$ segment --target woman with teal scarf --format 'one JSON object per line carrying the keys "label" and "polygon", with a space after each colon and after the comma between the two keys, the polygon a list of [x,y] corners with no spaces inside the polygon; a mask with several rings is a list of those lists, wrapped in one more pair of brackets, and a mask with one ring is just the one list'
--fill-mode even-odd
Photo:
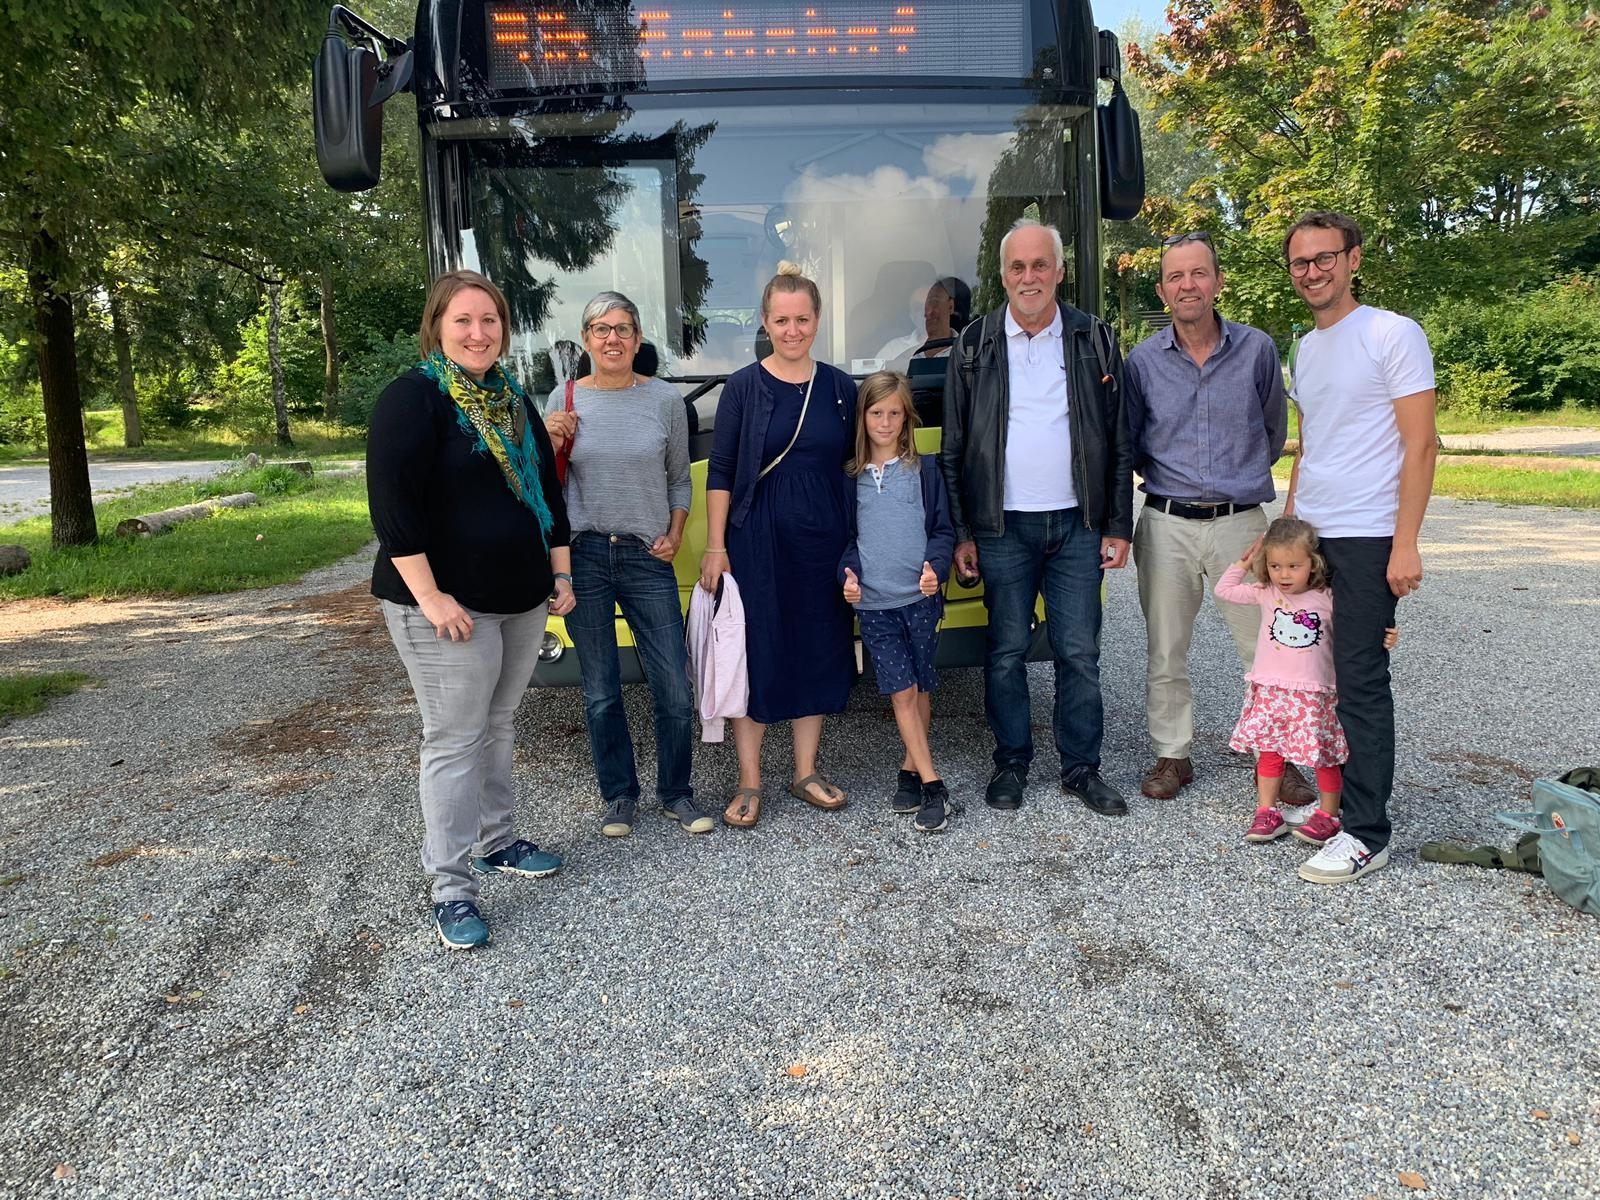
{"label": "woman with teal scarf", "polygon": [[512,769],[515,710],[532,677],[548,614],[572,610],[568,520],[548,435],[519,386],[499,365],[510,318],[504,296],[487,278],[473,271],[453,271],[437,279],[425,304],[419,338],[424,361],[386,387],[372,415],[368,447],[369,508],[380,545],[371,585],[416,694],[422,718],[420,792],[424,821],[423,870],[430,878],[436,931],[447,948],[470,949],[489,943],[489,927],[477,905],[480,876],[498,872],[538,878],[560,869],[560,858],[515,834]]}

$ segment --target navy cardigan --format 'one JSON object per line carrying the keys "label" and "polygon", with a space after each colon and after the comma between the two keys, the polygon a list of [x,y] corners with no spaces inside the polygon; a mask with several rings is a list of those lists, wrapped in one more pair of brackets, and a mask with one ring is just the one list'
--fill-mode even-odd
{"label": "navy cardigan", "polygon": [[[706,489],[730,491],[729,525],[741,528],[748,514],[762,465],[762,452],[776,402],[759,363],[752,363],[731,374],[725,382],[718,403],[713,434],[713,445],[708,464]],[[846,447],[853,446],[857,388],[852,377],[829,364],[818,362],[811,403],[830,405],[846,426]]]}
{"label": "navy cardigan", "polygon": [[[947,490],[936,454],[920,454],[919,459],[921,489],[925,520],[924,525],[927,541],[925,559],[933,569],[942,586],[947,580],[952,561],[955,544],[955,532],[950,512]],[[860,581],[862,577],[862,567],[858,545],[857,502],[856,480],[851,480],[847,492],[847,510],[849,522],[849,540],[838,570],[838,582],[843,584],[845,567],[851,569]]]}

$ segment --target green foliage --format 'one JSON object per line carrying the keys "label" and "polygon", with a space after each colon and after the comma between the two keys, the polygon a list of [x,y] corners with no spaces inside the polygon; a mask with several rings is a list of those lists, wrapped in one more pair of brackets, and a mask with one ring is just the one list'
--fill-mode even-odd
{"label": "green foliage", "polygon": [[45,422],[41,390],[37,382],[13,388],[0,382],[0,444],[29,448],[42,447],[45,440]]}
{"label": "green foliage", "polygon": [[365,352],[352,357],[341,376],[340,419],[346,425],[366,430],[378,397],[393,379],[415,366],[419,359],[418,339],[414,333],[397,333],[390,339],[378,342]]}
{"label": "green foliage", "polygon": [[1280,336],[1302,310],[1281,267],[1280,235],[1298,216],[1311,209],[1340,209],[1358,218],[1367,233],[1361,273],[1364,299],[1402,311],[1424,311],[1441,297],[1488,296],[1560,270],[1564,255],[1600,230],[1600,23],[1573,2],[1524,7],[1465,0],[1420,4],[1334,0],[1180,0],[1171,7],[1170,30],[1147,47],[1129,46],[1128,63],[1162,104],[1161,129],[1187,132],[1216,156],[1217,167],[1183,191],[1151,196],[1145,213],[1161,233],[1204,227],[1227,231],[1222,245],[1229,311]]}
{"label": "green foliage", "polygon": [[136,392],[140,411],[148,419],[175,431],[188,429],[197,423],[200,415],[191,402],[196,390],[196,374],[193,368],[176,369],[171,367],[136,375]]}
{"label": "green foliage", "polygon": [[[1441,371],[1441,397],[1445,407],[1469,412],[1475,407],[1544,410],[1570,405],[1600,407],[1600,278],[1578,276],[1487,304],[1464,299],[1441,302],[1423,321]],[[1499,404],[1489,404],[1499,391]]]}
{"label": "green foliage", "polygon": [[84,686],[98,682],[91,676],[77,672],[0,674],[0,725],[12,718],[34,714],[43,710],[50,699],[69,694]]}
{"label": "green foliage", "polygon": [[[364,478],[302,480],[283,495],[270,491],[275,468],[226,475],[198,484],[169,484],[140,489],[99,504],[100,541],[91,546],[51,549],[48,518],[36,518],[7,527],[7,537],[26,546],[34,558],[31,568],[18,575],[0,578],[0,599],[36,596],[107,598],[134,595],[183,595],[234,591],[286,582],[359,550],[371,537]],[[222,510],[212,517],[181,524],[165,535],[145,540],[113,537],[114,525],[125,517],[228,493],[256,489],[262,504],[254,508]]]}
{"label": "green foliage", "polygon": [[1485,421],[1510,409],[1517,390],[1517,383],[1505,366],[1495,365],[1485,368],[1453,363],[1441,365],[1437,372],[1438,409],[1470,420]]}
{"label": "green foliage", "polygon": [[[217,409],[225,427],[244,437],[265,437],[273,431],[275,420],[269,355],[267,302],[263,299],[261,308],[242,330],[242,347],[238,355],[215,373],[212,384]],[[303,290],[292,285],[284,290],[279,333],[279,351],[289,409],[312,410],[320,408],[323,365],[323,354],[319,319],[315,311],[308,308]]]}

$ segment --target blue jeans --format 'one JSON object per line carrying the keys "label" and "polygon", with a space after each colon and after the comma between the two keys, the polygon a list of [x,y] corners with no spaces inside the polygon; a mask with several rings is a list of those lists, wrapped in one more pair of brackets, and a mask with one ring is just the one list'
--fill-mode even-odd
{"label": "blue jeans", "polygon": [[1080,508],[1042,512],[1005,511],[1003,535],[976,537],[988,615],[985,702],[987,719],[996,741],[995,765],[1027,767],[1034,753],[1026,657],[1031,641],[1036,596],[1043,592],[1048,636],[1055,666],[1054,733],[1063,779],[1083,768],[1099,768],[1104,724],[1098,660],[1102,616],[1100,534],[1083,526]]}
{"label": "blue jeans", "polygon": [[619,604],[631,630],[653,701],[658,760],[657,795],[663,804],[691,795],[693,704],[678,587],[672,566],[651,556],[645,543],[636,535],[584,531],[573,536],[571,548],[575,608],[565,619],[579,656],[586,726],[600,791],[608,803],[620,797],[639,798],[639,785],[624,705],[614,612]]}

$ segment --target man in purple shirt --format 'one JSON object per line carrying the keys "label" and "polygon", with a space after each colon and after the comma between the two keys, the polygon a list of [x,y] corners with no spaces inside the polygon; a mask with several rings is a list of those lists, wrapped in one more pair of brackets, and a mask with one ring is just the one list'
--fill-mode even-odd
{"label": "man in purple shirt", "polygon": [[[1221,319],[1214,309],[1223,278],[1211,236],[1198,231],[1169,239],[1164,245],[1157,292],[1174,317],[1172,325],[1135,347],[1126,359],[1126,395],[1135,467],[1147,496],[1134,534],[1133,555],[1147,628],[1147,724],[1156,760],[1143,779],[1142,794],[1153,799],[1171,799],[1192,780],[1193,700],[1187,662],[1195,620],[1205,593],[1268,526],[1262,505],[1277,498],[1270,469],[1283,450],[1288,414],[1279,359],[1273,340],[1260,330]],[[1217,601],[1247,671],[1253,662],[1259,623],[1257,608]],[[1310,803],[1316,794],[1291,766],[1280,793],[1288,803]]]}

